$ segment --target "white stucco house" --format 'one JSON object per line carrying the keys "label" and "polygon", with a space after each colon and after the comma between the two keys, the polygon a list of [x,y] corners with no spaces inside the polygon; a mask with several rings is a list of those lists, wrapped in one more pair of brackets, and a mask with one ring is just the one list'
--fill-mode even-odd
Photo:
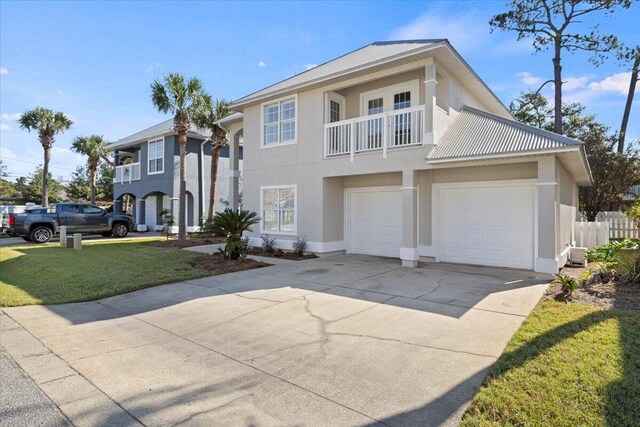
{"label": "white stucco house", "polygon": [[307,236],[310,251],[322,253],[341,251],[401,258],[404,266],[415,266],[422,256],[436,261],[519,268],[554,274],[566,262],[570,246],[574,244],[573,225],[577,215],[578,186],[590,185],[592,178],[582,142],[516,122],[498,98],[445,39],[389,42],[376,42],[232,102],[231,108],[238,113],[222,121],[230,132],[230,201],[237,205],[239,140],[244,138],[243,191],[244,208],[260,213],[261,225],[249,234],[252,244],[259,245],[261,233],[276,236],[280,247],[289,248],[295,236]]}

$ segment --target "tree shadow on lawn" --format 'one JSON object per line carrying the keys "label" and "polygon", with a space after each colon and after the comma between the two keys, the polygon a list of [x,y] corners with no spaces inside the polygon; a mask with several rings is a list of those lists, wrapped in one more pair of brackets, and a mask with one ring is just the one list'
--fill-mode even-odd
{"label": "tree shadow on lawn", "polygon": [[[618,323],[622,364],[621,380],[609,383],[606,391],[605,414],[608,426],[626,426],[636,425],[640,419],[640,313],[633,311],[606,310],[593,312],[578,319],[564,324],[540,335],[513,351],[502,354],[483,382],[485,386],[503,377],[512,370],[523,366],[560,343],[611,319],[615,319]],[[411,423],[416,420],[428,420],[430,425],[436,425],[444,422],[457,412],[472,398],[486,372],[480,371],[455,386],[444,395],[422,407],[381,420],[391,425]],[[443,412],[443,405],[448,406],[448,411]]]}

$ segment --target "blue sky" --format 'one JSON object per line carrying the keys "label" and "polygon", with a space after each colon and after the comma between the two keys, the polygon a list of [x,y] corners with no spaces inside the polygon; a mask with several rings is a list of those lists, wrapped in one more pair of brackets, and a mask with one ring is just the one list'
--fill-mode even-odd
{"label": "blue sky", "polygon": [[[537,88],[541,82],[552,77],[551,52],[535,53],[527,41],[517,41],[514,33],[490,32],[488,20],[505,9],[505,1],[335,2],[129,2],[122,1],[84,2],[31,2],[1,1],[0,7],[0,155],[13,178],[30,173],[42,160],[42,149],[34,135],[20,129],[15,121],[20,113],[37,105],[65,112],[75,123],[71,130],[57,137],[51,163],[54,176],[68,177],[83,158],[69,151],[72,139],[77,135],[102,134],[108,141],[114,141],[166,119],[154,109],[149,97],[151,81],[170,71],[199,77],[207,90],[216,97],[234,99],[374,41],[398,39],[447,38],[506,105],[523,90]],[[584,54],[564,54],[565,100],[581,102],[605,124],[618,129],[626,97],[628,77],[626,68],[613,59],[595,69]],[[626,44],[640,45],[640,5],[636,4],[612,17],[599,16],[584,22],[585,26],[598,22],[603,32],[613,32]],[[628,131],[632,137],[640,138],[640,99],[636,99]]]}

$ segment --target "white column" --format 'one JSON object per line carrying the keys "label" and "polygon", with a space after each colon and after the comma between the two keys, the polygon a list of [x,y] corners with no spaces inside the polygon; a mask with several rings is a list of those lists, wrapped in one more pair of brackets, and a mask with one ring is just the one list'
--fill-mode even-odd
{"label": "white column", "polygon": [[402,265],[406,267],[417,267],[419,257],[418,242],[418,229],[417,225],[418,211],[418,172],[413,170],[403,171],[402,182],[403,211],[402,220],[403,245],[400,252],[400,256],[402,261]]}
{"label": "white column", "polygon": [[425,79],[424,83],[425,87],[425,101],[424,134],[423,144],[427,145],[435,143],[434,134],[434,111],[436,99],[436,67],[432,59],[425,65]]}
{"label": "white column", "polygon": [[239,142],[240,138],[239,132],[230,135],[229,148],[229,166],[230,170],[229,177],[229,207],[234,210],[238,209],[239,203],[239,186],[240,172],[239,168],[240,146]]}
{"label": "white column", "polygon": [[537,252],[535,262],[535,271],[554,274],[558,272],[558,260],[556,254],[558,233],[557,220],[556,190],[555,161],[554,157],[541,158],[538,162],[537,197]]}

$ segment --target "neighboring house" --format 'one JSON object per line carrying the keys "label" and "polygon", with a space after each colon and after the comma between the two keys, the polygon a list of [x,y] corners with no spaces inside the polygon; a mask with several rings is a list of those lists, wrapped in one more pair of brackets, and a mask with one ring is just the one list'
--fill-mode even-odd
{"label": "neighboring house", "polygon": [[[179,209],[178,203],[180,170],[178,137],[173,131],[173,118],[161,123],[108,145],[108,149],[114,152],[116,167],[114,181],[114,201],[115,211],[126,211],[134,216],[137,225],[145,224],[149,230],[162,230],[161,211],[167,210],[173,213],[177,225]],[[187,218],[186,219],[187,231],[192,232],[197,230],[200,218],[207,214],[210,190],[211,155],[212,149],[208,133],[192,126],[188,135],[186,161]],[[229,201],[229,147],[222,148],[218,172],[216,198],[216,210],[220,211],[226,207],[222,201]],[[241,147],[238,154],[242,158]]]}
{"label": "neighboring house", "polygon": [[[238,136],[244,135],[243,198],[244,208],[258,212],[261,219],[260,228],[249,234],[251,244],[260,244],[259,235],[267,234],[277,237],[279,247],[289,248],[296,236],[307,236],[309,250],[322,253],[342,251],[402,258],[402,265],[415,266],[420,257],[433,257],[437,261],[530,269],[554,274],[567,260],[569,247],[574,244],[574,222],[577,216],[578,186],[593,183],[582,142],[515,122],[507,109],[446,40],[376,42],[230,103],[233,110],[243,113],[222,121],[232,136],[231,163],[239,151]],[[237,179],[232,179],[231,201],[237,203]]]}

